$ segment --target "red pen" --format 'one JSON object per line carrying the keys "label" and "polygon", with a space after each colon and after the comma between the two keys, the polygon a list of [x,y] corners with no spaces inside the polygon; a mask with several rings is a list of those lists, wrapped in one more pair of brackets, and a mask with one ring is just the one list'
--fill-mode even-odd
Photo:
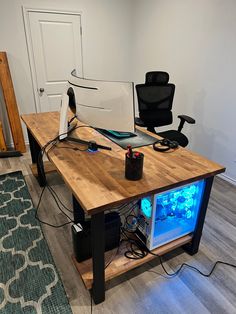
{"label": "red pen", "polygon": [[127,146],[128,151],[127,155],[129,158],[133,158],[132,146],[130,145]]}

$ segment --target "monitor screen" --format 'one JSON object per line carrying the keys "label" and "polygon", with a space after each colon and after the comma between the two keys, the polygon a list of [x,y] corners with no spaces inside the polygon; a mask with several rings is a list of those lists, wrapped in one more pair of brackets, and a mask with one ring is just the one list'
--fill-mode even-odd
{"label": "monitor screen", "polygon": [[76,108],[76,117],[82,122],[96,128],[124,132],[135,132],[134,123],[134,87],[132,82],[105,81],[99,80],[86,79],[78,77],[75,70],[73,70],[69,80],[69,88],[74,91],[74,96],[73,96]]}

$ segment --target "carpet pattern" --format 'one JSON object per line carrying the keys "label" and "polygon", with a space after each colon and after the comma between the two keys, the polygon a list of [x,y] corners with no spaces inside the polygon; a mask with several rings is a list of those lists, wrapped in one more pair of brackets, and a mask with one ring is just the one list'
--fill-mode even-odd
{"label": "carpet pattern", "polygon": [[21,172],[16,172],[0,176],[0,314],[14,313],[21,314],[21,313],[32,314],[53,313],[68,314],[72,313],[60,278],[58,274],[46,241],[42,232],[40,224],[35,218],[35,210],[27,187],[23,176]]}

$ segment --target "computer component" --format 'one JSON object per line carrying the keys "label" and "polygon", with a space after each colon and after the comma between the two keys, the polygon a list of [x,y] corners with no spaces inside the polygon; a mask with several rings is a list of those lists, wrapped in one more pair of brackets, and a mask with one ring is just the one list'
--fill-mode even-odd
{"label": "computer component", "polygon": [[137,211],[138,226],[137,227],[136,234],[145,244],[150,250],[154,249],[158,247],[190,233],[194,232],[203,195],[205,185],[205,181],[201,180],[187,185],[172,189],[162,193],[155,194],[151,196],[145,197],[140,200],[140,205]]}
{"label": "computer component", "polygon": [[[91,220],[88,220],[81,223],[72,225],[71,229],[72,231],[72,237],[75,257],[78,262],[81,262],[89,258],[91,258],[92,254],[91,243]],[[113,212],[105,214],[105,252],[119,246],[120,240],[120,234],[121,220],[119,214],[117,212]]]}

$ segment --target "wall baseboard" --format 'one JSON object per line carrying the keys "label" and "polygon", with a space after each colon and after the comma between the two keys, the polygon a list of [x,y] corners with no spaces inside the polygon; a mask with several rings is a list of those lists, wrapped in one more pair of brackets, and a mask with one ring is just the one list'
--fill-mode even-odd
{"label": "wall baseboard", "polygon": [[236,180],[227,176],[228,175],[222,174],[217,175],[224,180],[234,185],[235,187],[236,185]]}

